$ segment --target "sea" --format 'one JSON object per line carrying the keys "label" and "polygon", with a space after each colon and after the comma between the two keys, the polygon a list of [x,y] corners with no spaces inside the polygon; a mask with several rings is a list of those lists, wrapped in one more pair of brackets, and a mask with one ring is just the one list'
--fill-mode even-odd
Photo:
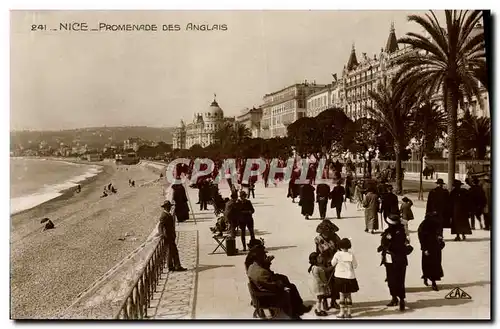
{"label": "sea", "polygon": [[11,215],[34,207],[62,195],[65,190],[76,186],[83,181],[98,174],[102,171],[102,166],[87,164],[80,164],[63,161],[46,159],[22,158],[10,158],[10,211]]}

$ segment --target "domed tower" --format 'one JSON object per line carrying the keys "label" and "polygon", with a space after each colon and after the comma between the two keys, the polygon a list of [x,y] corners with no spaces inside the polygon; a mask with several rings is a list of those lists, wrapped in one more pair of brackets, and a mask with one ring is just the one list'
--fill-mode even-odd
{"label": "domed tower", "polygon": [[221,126],[224,119],[224,115],[223,111],[220,107],[216,100],[216,94],[214,94],[214,99],[207,111],[203,114],[204,119],[206,136],[206,141],[207,145],[214,142],[214,134]]}

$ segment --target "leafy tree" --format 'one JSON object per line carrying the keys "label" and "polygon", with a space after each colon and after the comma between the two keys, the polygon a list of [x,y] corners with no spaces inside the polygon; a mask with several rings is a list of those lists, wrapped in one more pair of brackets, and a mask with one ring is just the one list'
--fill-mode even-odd
{"label": "leafy tree", "polygon": [[298,153],[302,155],[314,153],[315,154],[321,152],[322,145],[323,143],[321,139],[322,133],[319,128],[317,120],[314,118],[308,117],[304,117],[297,120],[291,124],[287,128],[287,135],[290,142],[295,148]]}
{"label": "leafy tree", "polygon": [[408,20],[418,23],[427,33],[430,37],[411,32],[397,42],[410,45],[416,51],[405,57],[400,61],[402,65],[400,70],[396,75],[397,80],[402,75],[404,84],[420,90],[430,95],[442,90],[447,117],[448,149],[449,153],[448,164],[448,185],[451,187],[455,176],[457,131],[457,111],[460,103],[462,103],[465,97],[470,101],[474,95],[480,101],[480,91],[478,82],[485,82],[486,70],[485,47],[485,40],[483,32],[475,34],[474,29],[482,17],[482,11],[445,10],[446,28],[442,28],[436,16],[432,11],[424,17],[416,15],[409,16]]}
{"label": "leafy tree", "polygon": [[349,138],[349,130],[346,129],[352,121],[347,116],[341,108],[331,108],[322,112],[314,118],[317,122],[317,126],[320,137],[320,145],[325,149],[321,149],[329,153],[333,151],[340,153],[344,151],[347,147],[347,142]]}
{"label": "leafy tree", "polygon": [[351,137],[348,142],[348,150],[354,154],[358,154],[364,159],[365,165],[365,175],[371,178],[372,164],[371,162],[376,155],[376,151],[381,145],[385,144],[383,137],[383,132],[384,130],[378,121],[370,118],[361,118],[350,124],[347,129],[352,131]]}
{"label": "leafy tree", "polygon": [[368,92],[369,97],[373,100],[373,106],[366,108],[369,114],[385,128],[392,138],[392,143],[396,160],[396,193],[401,194],[403,190],[402,184],[403,180],[402,169],[402,155],[406,150],[405,148],[409,141],[409,130],[408,128],[412,118],[412,111],[418,103],[418,99],[415,93],[411,89],[403,87],[399,84],[397,80],[393,80],[389,83],[379,83],[375,91],[372,90]]}

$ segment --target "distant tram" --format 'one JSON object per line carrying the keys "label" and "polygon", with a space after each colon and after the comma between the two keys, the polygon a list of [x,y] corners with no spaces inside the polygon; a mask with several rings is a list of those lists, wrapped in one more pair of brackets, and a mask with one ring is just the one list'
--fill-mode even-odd
{"label": "distant tram", "polygon": [[125,165],[134,165],[139,163],[141,161],[135,152],[131,152],[129,153],[128,153],[124,156],[120,156],[121,160],[120,161],[116,160],[118,164],[118,162]]}

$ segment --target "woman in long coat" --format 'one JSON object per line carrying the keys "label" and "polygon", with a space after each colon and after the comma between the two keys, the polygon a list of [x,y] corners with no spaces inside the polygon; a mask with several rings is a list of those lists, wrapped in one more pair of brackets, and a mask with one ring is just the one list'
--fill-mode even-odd
{"label": "woman in long coat", "polygon": [[378,228],[378,222],[379,200],[378,195],[375,193],[373,188],[370,188],[364,198],[363,202],[363,206],[365,209],[365,232],[369,231],[373,234]]}
{"label": "woman in long coat", "polygon": [[300,189],[300,185],[296,184],[296,180],[300,177],[300,172],[294,170],[293,172],[292,170],[291,176],[289,182],[287,198],[289,197],[292,198],[292,203],[295,203],[295,199],[299,196]]}
{"label": "woman in long coat", "polygon": [[315,239],[316,251],[321,257],[322,265],[325,269],[325,273],[328,279],[328,283],[330,292],[331,304],[329,308],[328,305],[324,305],[325,309],[332,308],[340,308],[336,300],[340,298],[340,294],[335,288],[333,277],[335,268],[332,266],[331,262],[335,254],[338,250],[338,244],[341,240],[337,233],[340,229],[328,219],[324,219],[316,228],[318,235]]}
{"label": "woman in long coat", "polygon": [[423,220],[418,229],[418,237],[420,242],[422,253],[422,278],[426,286],[428,286],[428,280],[431,280],[433,290],[438,291],[436,281],[440,281],[444,275],[441,262],[442,262],[442,250],[444,247],[444,242],[441,233],[441,229],[439,217],[436,213],[426,214],[424,221]]}
{"label": "woman in long coat", "polygon": [[456,236],[455,241],[460,241],[460,235],[462,235],[462,239],[465,240],[465,235],[471,235],[472,233],[469,220],[469,215],[470,211],[469,206],[469,201],[468,191],[462,188],[461,189],[462,182],[458,180],[454,180],[454,189],[450,192],[451,212],[452,216],[451,221],[451,234]]}
{"label": "woman in long coat", "polygon": [[181,184],[173,184],[171,187],[173,191],[173,196],[172,198],[175,205],[174,209],[174,213],[176,217],[178,222],[183,222],[189,219],[189,211],[188,200],[184,186]]}
{"label": "woman in long coat", "polygon": [[314,193],[315,189],[310,183],[302,185],[300,193],[300,198],[301,214],[305,216],[305,219],[309,219],[309,216],[312,216],[314,212],[314,207],[315,197]]}
{"label": "woman in long coat", "polygon": [[405,311],[405,282],[406,268],[408,264],[407,255],[411,252],[404,228],[400,221],[399,215],[393,213],[386,221],[390,226],[382,233],[381,244],[378,248],[377,251],[382,253],[382,260],[381,265],[385,265],[386,269],[386,275],[387,282],[392,299],[390,303],[386,306],[396,306],[399,304],[400,311]]}

